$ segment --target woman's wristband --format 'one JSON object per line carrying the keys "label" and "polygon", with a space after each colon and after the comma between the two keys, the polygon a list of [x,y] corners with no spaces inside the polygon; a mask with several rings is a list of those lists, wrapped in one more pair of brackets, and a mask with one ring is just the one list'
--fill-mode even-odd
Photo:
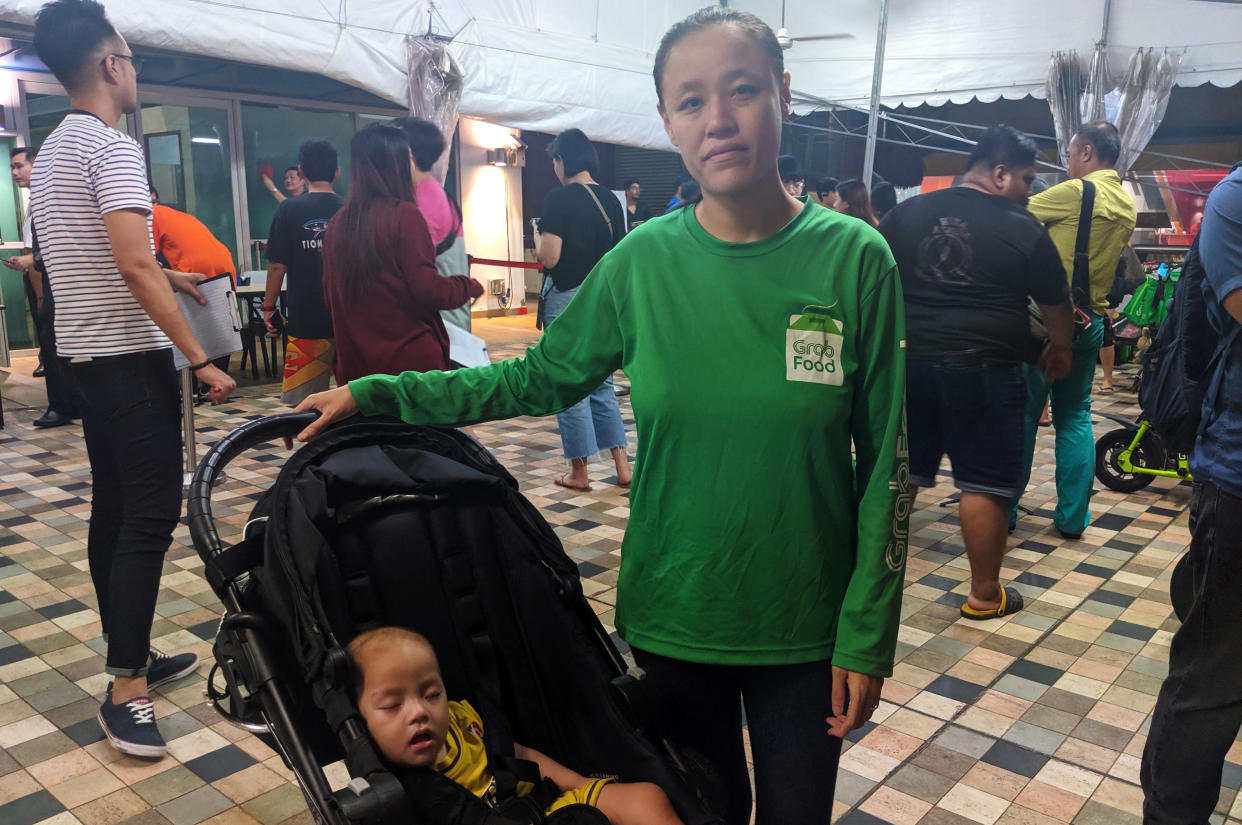
{"label": "woman's wristband", "polygon": [[192,372],[196,372],[208,366],[213,362],[209,359],[197,364],[193,364],[188,367]]}

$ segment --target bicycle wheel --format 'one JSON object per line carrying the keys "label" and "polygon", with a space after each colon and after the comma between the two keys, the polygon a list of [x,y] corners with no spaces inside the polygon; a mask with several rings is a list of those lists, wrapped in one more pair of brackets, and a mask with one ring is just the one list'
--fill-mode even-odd
{"label": "bicycle wheel", "polygon": [[[1118,429],[1101,436],[1096,443],[1096,476],[1107,488],[1121,492],[1134,492],[1150,484],[1156,476],[1138,473],[1128,473],[1119,466],[1118,460],[1121,453],[1130,446],[1134,439],[1135,431],[1126,429]],[[1163,469],[1165,464],[1162,450],[1145,439],[1132,450],[1130,461],[1133,466],[1155,469]]]}

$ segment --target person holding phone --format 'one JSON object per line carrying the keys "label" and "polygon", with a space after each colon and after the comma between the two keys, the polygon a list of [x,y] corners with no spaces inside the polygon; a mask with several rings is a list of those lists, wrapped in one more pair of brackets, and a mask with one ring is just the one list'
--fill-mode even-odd
{"label": "person holding phone", "polygon": [[[287,337],[281,399],[286,404],[295,405],[309,395],[329,388],[335,361],[332,321],[324,299],[322,260],[323,236],[332,217],[341,208],[343,200],[332,188],[339,174],[337,151],[325,140],[308,140],[299,148],[299,169],[307,182],[308,192],[280,202],[269,231],[268,252],[269,266],[261,309],[269,334],[275,336],[287,331]],[[282,289],[286,287],[287,320],[277,312],[276,301]]]}

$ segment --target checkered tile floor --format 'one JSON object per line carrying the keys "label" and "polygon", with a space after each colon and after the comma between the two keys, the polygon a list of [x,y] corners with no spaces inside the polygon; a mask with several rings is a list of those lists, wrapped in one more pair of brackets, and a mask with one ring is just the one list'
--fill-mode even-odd
{"label": "checkered tile floor", "polygon": [[[922,493],[915,513],[896,668],[872,723],[851,737],[842,761],[833,819],[846,824],[1123,825],[1140,822],[1139,760],[1175,623],[1166,596],[1171,566],[1188,541],[1188,487],[1161,480],[1129,497],[1100,489],[1093,503],[1094,522],[1080,541],[1061,540],[1049,522],[1054,495],[1051,430],[1042,430],[1031,489],[1023,502],[1034,509],[1013,534],[1002,578],[1016,582],[1029,607],[1009,619],[975,623],[957,617],[969,574],[955,507],[939,505],[952,491],[949,477]],[[217,719],[202,699],[205,662],[197,674],[165,687],[154,700],[171,754],[155,763],[122,757],[103,741],[94,717],[105,684],[99,623],[85,559],[90,475],[78,426],[38,432],[29,425],[39,411],[9,408],[0,438],[0,822],[4,825],[140,825],[274,825],[310,822],[302,797],[279,757],[255,739]],[[629,508],[605,461],[593,465],[594,491],[577,495],[551,483],[564,470],[554,419],[523,419],[475,428],[476,434],[516,476],[580,565],[587,593],[606,625],[611,622],[620,546]],[[206,659],[220,610],[182,526],[166,561],[152,639],[164,651],[194,650]],[[271,445],[236,460],[214,500],[222,534],[238,533],[256,497],[268,486],[288,454]],[[199,442],[207,444],[253,417],[278,409],[270,387],[250,387],[222,408],[198,408]],[[1242,743],[1229,753],[1215,823],[1242,819]],[[1109,410],[1135,412],[1132,393],[1113,395]],[[500,356],[518,352],[517,344],[495,348]]]}

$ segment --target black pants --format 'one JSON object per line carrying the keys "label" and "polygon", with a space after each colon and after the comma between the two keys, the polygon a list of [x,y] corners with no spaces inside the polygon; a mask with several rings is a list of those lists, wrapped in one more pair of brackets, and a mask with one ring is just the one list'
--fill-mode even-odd
{"label": "black pants", "polygon": [[1189,601],[1174,605],[1184,621],[1172,639],[1169,672],[1159,694],[1142,760],[1141,781],[1145,792],[1144,821],[1147,825],[1206,825],[1218,801],[1225,757],[1242,725],[1242,657],[1239,644],[1239,630],[1242,626],[1242,500],[1211,484],[1196,482],[1190,515],[1192,539],[1187,555],[1179,564],[1178,577],[1187,574]]}
{"label": "black pants", "polygon": [[29,271],[23,274],[23,284],[28,306],[35,329],[36,339],[36,344],[42,343],[39,328],[42,322],[41,315],[41,310],[37,296],[32,286],[31,277],[41,277],[41,273],[36,272],[32,275]]}
{"label": "black pants", "polygon": [[58,355],[54,329],[54,302],[46,274],[38,273],[33,277],[42,277],[44,299],[42,308],[38,310],[33,289],[26,283],[27,295],[35,316],[35,326],[39,349],[39,357],[44,369],[45,386],[49,409],[72,418],[80,417],[74,376],[67,360]]}
{"label": "black pants", "polygon": [[180,516],[182,480],[179,384],[171,348],[97,359],[71,365],[81,392],[84,434],[93,477],[91,515],[88,540],[88,560],[108,648],[106,671],[112,675],[131,676],[145,674],[150,635],[164,557]]}
{"label": "black pants", "polygon": [[634,650],[635,660],[644,669],[661,712],[663,729],[673,741],[702,753],[718,770],[729,794],[725,819],[728,825],[749,825],[752,799],[742,734],[743,704],[754,764],[757,825],[825,825],[831,817],[841,740],[827,733],[827,719],[831,714],[831,664],[827,661],[793,665],[753,666],[696,664]]}

